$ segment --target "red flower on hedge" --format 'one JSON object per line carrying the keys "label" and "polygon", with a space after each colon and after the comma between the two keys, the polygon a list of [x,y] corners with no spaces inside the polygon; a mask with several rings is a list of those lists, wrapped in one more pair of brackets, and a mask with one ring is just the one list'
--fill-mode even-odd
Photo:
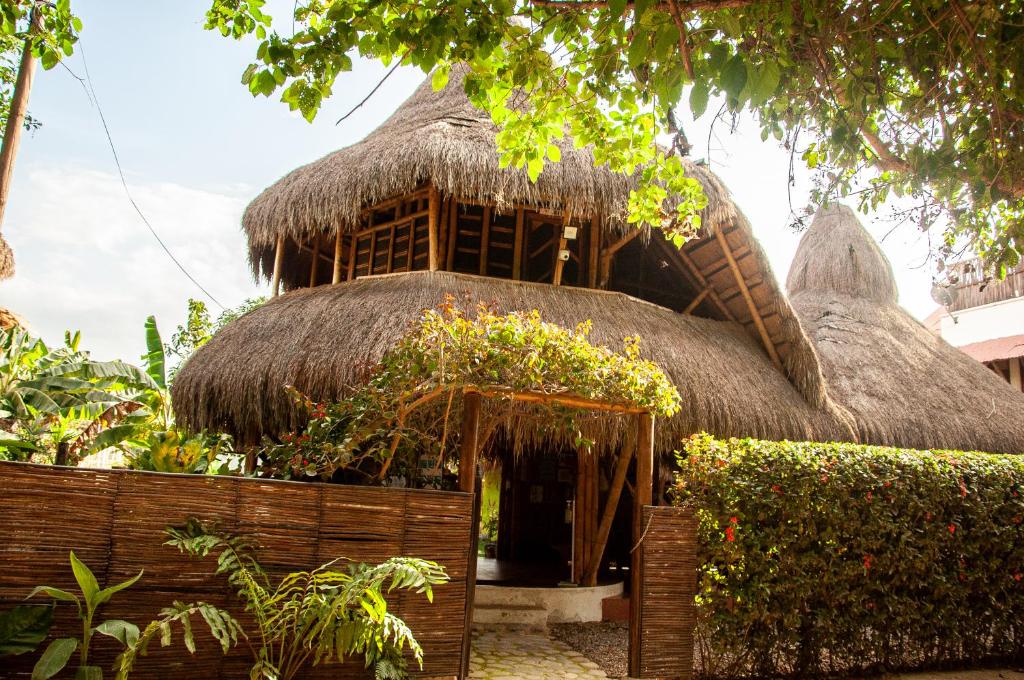
{"label": "red flower on hedge", "polygon": [[928,521],[930,522],[933,518],[932,512],[928,511],[925,516],[926,521]]}
{"label": "red flower on hedge", "polygon": [[781,488],[779,485],[775,484],[776,485],[772,485],[771,490],[776,493],[781,493]]}
{"label": "red flower on hedge", "polygon": [[948,526],[948,530],[951,535],[955,534],[956,528],[955,524],[949,524]]}
{"label": "red flower on hedge", "polygon": [[1022,578],[1022,574],[1020,572],[1016,572],[1013,576],[1013,579],[1018,582],[1020,582]]}
{"label": "red flower on hedge", "polygon": [[738,518],[735,516],[731,516],[729,522],[734,525],[738,524]]}
{"label": "red flower on hedge", "polygon": [[872,502],[873,498],[873,493],[872,491],[868,491],[866,498],[869,503]]}
{"label": "red flower on hedge", "polygon": [[863,563],[865,570],[871,570],[873,563],[873,556],[869,554],[865,554],[863,557]]}
{"label": "red flower on hedge", "polygon": [[731,542],[735,542],[734,529],[731,525],[725,529],[725,533],[726,541]]}

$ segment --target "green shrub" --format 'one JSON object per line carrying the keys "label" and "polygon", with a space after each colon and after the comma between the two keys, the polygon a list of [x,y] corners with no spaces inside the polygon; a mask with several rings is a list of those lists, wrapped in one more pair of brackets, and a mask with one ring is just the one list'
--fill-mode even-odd
{"label": "green shrub", "polygon": [[1024,457],[950,451],[919,451],[861,445],[721,440],[698,434],[684,443],[675,490],[675,503],[693,505],[699,518],[698,659],[704,676],[726,677],[798,675],[903,669],[1024,659]]}

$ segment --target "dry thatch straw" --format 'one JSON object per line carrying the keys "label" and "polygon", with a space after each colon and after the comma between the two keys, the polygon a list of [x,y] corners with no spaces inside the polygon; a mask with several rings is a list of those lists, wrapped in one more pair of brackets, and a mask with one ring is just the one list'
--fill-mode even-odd
{"label": "dry thatch straw", "polygon": [[15,271],[15,265],[13,252],[9,245],[1,233],[0,235],[0,280],[12,277]]}
{"label": "dry thatch straw", "polygon": [[0,307],[0,330],[6,331],[24,327],[24,323],[21,319],[8,309]]}
{"label": "dry thatch straw", "polygon": [[[612,172],[607,166],[595,167],[591,147],[577,149],[568,136],[559,141],[561,161],[547,164],[536,183],[530,183],[525,169],[500,168],[495,139],[497,129],[486,112],[472,106],[463,89],[464,67],[454,67],[447,88],[434,92],[429,77],[384,123],[359,142],[292,171],[263,192],[247,207],[242,221],[249,240],[251,262],[255,269],[280,235],[302,241],[315,234],[357,230],[364,207],[413,191],[426,182],[432,182],[442,194],[468,200],[494,202],[501,208],[517,205],[570,211],[575,216],[599,216],[604,225],[626,230],[624,218],[629,191],[639,180]],[[709,170],[686,161],[688,173],[703,181],[709,203],[703,214],[706,225],[732,224],[737,214],[727,191]]]}
{"label": "dry thatch straw", "polygon": [[[771,363],[756,342],[738,324],[682,315],[623,294],[439,272],[420,272],[363,278],[349,283],[302,290],[283,295],[227,326],[183,366],[172,389],[176,415],[186,427],[225,430],[247,442],[300,427],[303,421],[282,388],[290,384],[317,400],[338,400],[363,377],[362,369],[377,362],[426,308],[437,306],[450,292],[469,308],[482,301],[503,312],[539,309],[545,319],[568,327],[589,319],[593,321],[592,342],[616,348],[626,336],[640,335],[643,353],[663,368],[682,394],[683,411],[658,427],[658,449],[670,452],[680,436],[705,429],[720,436],[754,436],[776,439],[850,439],[852,432],[835,413],[811,406]],[[536,424],[520,420],[513,434],[527,444],[538,439]],[[613,447],[627,435],[615,423],[602,433],[604,446]]]}
{"label": "dry thatch straw", "polygon": [[899,306],[891,265],[849,207],[839,205],[821,209],[801,241],[787,281],[791,301],[816,346],[832,398],[851,413],[856,423],[858,438],[864,442],[914,448],[947,448],[1014,453],[1024,452],[1024,396],[980,364],[931,333]]}

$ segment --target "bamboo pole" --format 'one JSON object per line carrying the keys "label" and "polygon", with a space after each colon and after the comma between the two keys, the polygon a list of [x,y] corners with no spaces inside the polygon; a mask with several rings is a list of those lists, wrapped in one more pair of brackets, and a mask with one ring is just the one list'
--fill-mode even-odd
{"label": "bamboo pole", "polygon": [[620,452],[611,484],[595,539],[595,544],[585,571],[583,582],[583,586],[595,586],[600,565],[624,484],[632,455],[632,451],[627,448]]}
{"label": "bamboo pole", "polygon": [[689,314],[701,304],[711,291],[711,287],[705,287],[687,306],[682,312],[684,314]]}
{"label": "bamboo pole", "polygon": [[316,236],[313,247],[311,258],[312,259],[311,266],[309,287],[311,288],[317,285],[318,266],[320,257],[320,238]]}
{"label": "bamboo pole", "polygon": [[454,271],[454,261],[458,232],[458,204],[453,197],[449,213],[449,222],[448,229],[449,233],[447,245],[446,262],[446,271]]}
{"label": "bamboo pole", "polygon": [[492,215],[490,206],[483,207],[483,213],[481,226],[480,245],[479,254],[480,252],[479,273],[482,276],[487,275],[488,260],[489,254],[489,246],[491,219]]}
{"label": "bamboo pole", "polygon": [[633,502],[633,545],[631,557],[630,630],[628,676],[636,678],[640,677],[640,658],[642,598],[642,551],[640,547],[644,529],[642,522],[644,506],[652,504],[653,485],[654,435],[654,418],[649,412],[638,415],[638,425],[636,455],[636,483]]}
{"label": "bamboo pole", "polygon": [[351,238],[349,258],[347,266],[347,281],[351,281],[355,279],[357,254],[358,236],[353,234],[350,238]]}
{"label": "bamboo pole", "polygon": [[11,99],[7,121],[0,150],[0,224],[2,224],[8,201],[15,160],[23,127],[35,69],[35,60],[32,54],[31,45],[32,36],[41,28],[41,15],[33,8],[30,14],[30,33],[24,43],[19,67]]}
{"label": "bamboo pole", "polygon": [[731,247],[721,229],[716,230],[716,236],[745,300],[755,325],[767,352],[773,363],[779,370],[783,369],[781,361],[774,345],[770,338],[761,315],[754,301],[744,278],[732,253]]}
{"label": "bamboo pole", "polygon": [[595,215],[591,220],[589,235],[588,249],[587,284],[589,288],[597,288],[601,237],[598,218]]}
{"label": "bamboo pole", "polygon": [[587,468],[586,449],[579,447],[577,453],[576,488],[575,487],[573,525],[572,582],[577,584],[581,583],[586,562],[585,547],[586,504],[588,495],[586,474]]}
{"label": "bamboo pole", "polygon": [[513,267],[512,276],[513,280],[521,280],[522,254],[524,239],[524,224],[525,212],[523,208],[517,208],[516,213],[516,220],[514,237],[513,256]]}
{"label": "bamboo pole", "polygon": [[341,260],[343,248],[343,235],[341,229],[336,233],[332,276],[332,284],[338,284],[341,280],[341,274],[342,264]]}
{"label": "bamboo pole", "polygon": [[[438,225],[440,204],[438,192],[435,186],[431,183],[428,196],[428,265],[430,271],[437,271],[439,267],[439,253],[438,249],[439,243]],[[413,235],[414,229],[410,225],[410,250],[412,247]]]}
{"label": "bamboo pole", "polygon": [[459,474],[458,483],[460,491],[471,493],[474,491],[474,486],[479,444],[480,410],[482,399],[481,394],[477,392],[466,392],[464,396],[460,451]]}
{"label": "bamboo pole", "polygon": [[272,297],[278,296],[280,292],[281,277],[282,273],[284,249],[284,236],[278,236],[276,242],[274,268],[272,278]]}

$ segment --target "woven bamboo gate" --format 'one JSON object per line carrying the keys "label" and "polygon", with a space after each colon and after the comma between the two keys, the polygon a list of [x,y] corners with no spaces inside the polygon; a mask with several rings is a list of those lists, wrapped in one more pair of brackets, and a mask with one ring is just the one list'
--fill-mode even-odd
{"label": "woven bamboo gate", "polygon": [[631,639],[630,650],[631,677],[688,680],[693,677],[694,631],[696,620],[696,525],[691,510],[667,506],[645,506],[642,513],[643,537],[635,552],[639,554],[639,596],[631,614],[631,630],[639,637]]}
{"label": "woven bamboo gate", "polygon": [[[135,586],[118,594],[101,611],[101,618],[122,618],[143,626],[175,600],[227,604],[231,597],[223,577],[214,577],[215,560],[194,560],[165,545],[164,527],[183,524],[190,516],[217,522],[224,531],[253,538],[260,546],[260,560],[274,578],[290,571],[307,570],[340,556],[368,564],[400,555],[433,559],[447,568],[452,581],[437,588],[433,605],[421,595],[405,593],[391,599],[393,610],[407,621],[425,650],[424,676],[465,676],[463,623],[466,611],[471,548],[473,496],[465,493],[365,487],[121,471],[98,471],[0,462],[0,609],[20,602],[37,585],[49,585],[77,592],[68,561],[70,549],[90,567],[103,586],[127,579],[144,568],[145,574]],[[141,659],[133,678],[248,678],[248,650],[239,645],[227,657],[197,623],[199,653],[189,656],[176,630],[174,646],[163,650],[154,643],[148,657]],[[321,666],[304,678],[363,678],[372,676],[356,661],[340,665]],[[117,646],[98,635],[89,660],[109,668]],[[81,632],[69,606],[59,607],[55,632],[62,636]],[[28,677],[34,658],[23,654],[1,677]],[[242,609],[233,599],[229,608],[234,614]]]}

